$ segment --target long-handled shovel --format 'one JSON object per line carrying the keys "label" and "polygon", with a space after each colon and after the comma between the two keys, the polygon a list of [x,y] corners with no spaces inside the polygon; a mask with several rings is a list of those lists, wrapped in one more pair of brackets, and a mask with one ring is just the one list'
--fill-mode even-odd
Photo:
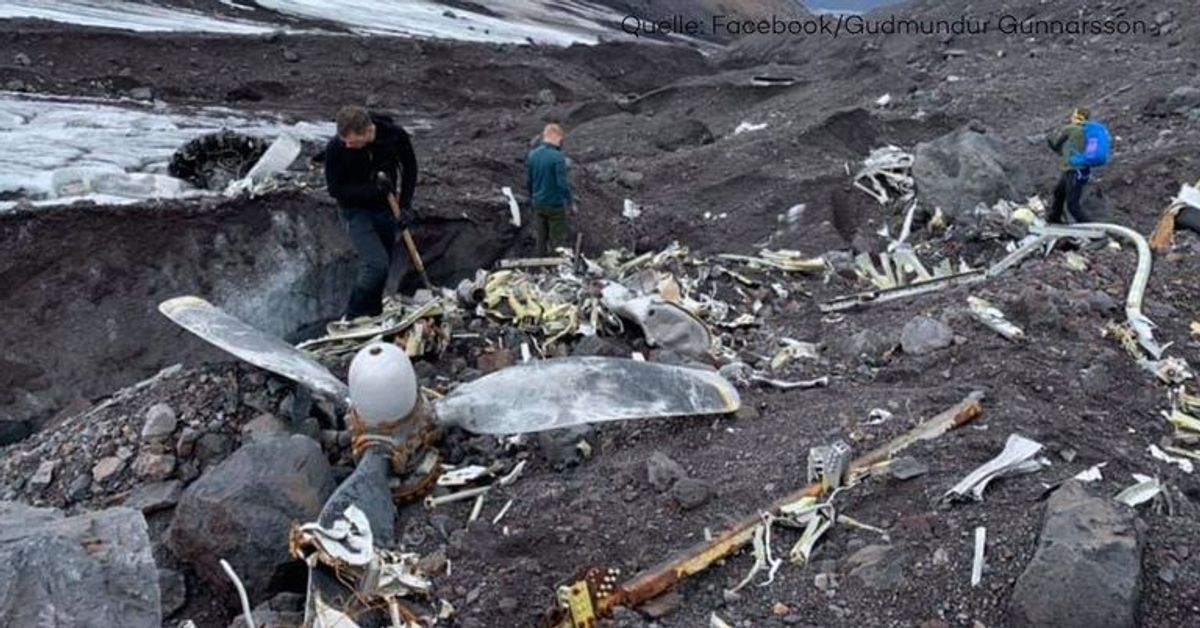
{"label": "long-handled shovel", "polygon": [[[420,275],[426,288],[433,289],[433,285],[428,276],[419,252],[416,247],[415,243],[410,231],[407,227],[402,230],[402,239],[410,260],[414,267]],[[401,221],[401,209],[396,194],[392,193],[387,195],[389,203],[397,221]]]}

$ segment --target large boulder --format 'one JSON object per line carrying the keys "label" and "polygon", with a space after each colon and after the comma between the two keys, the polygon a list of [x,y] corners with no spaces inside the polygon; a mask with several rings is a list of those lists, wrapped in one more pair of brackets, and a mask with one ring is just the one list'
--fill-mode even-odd
{"label": "large boulder", "polygon": [[179,500],[168,534],[168,546],[180,559],[190,562],[199,576],[220,589],[229,592],[230,583],[219,564],[220,559],[226,559],[242,579],[252,599],[265,599],[267,593],[296,571],[288,556],[288,533],[292,522],[314,521],[336,486],[332,470],[319,445],[307,436],[295,435],[250,443],[242,447],[190,486]]}
{"label": "large boulder", "polygon": [[67,518],[58,510],[34,508],[11,502],[0,502],[0,626],[70,626],[78,628],[160,628],[162,624],[158,575],[153,556],[146,521],[139,511],[123,507],[87,513]]}
{"label": "large boulder", "polygon": [[1032,628],[1048,626],[1059,628],[1130,628],[1134,626],[1141,590],[1141,543],[1135,527],[1133,511],[1109,498],[1093,496],[1078,482],[1068,481],[1048,501],[1043,528],[1036,553],[1018,580],[1011,599],[1010,624],[1011,628]]}
{"label": "large boulder", "polygon": [[1028,174],[1007,153],[1003,142],[994,136],[965,127],[932,141],[918,144],[915,151],[912,173],[922,204],[931,211],[939,207],[949,220],[960,220],[968,216],[981,204],[989,207],[1001,199],[1019,200],[1027,197],[1031,189]]}

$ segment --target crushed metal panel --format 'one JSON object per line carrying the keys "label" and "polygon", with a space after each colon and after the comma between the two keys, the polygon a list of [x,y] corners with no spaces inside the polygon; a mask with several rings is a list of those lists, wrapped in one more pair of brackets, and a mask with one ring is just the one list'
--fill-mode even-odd
{"label": "crushed metal panel", "polygon": [[944,495],[943,500],[969,498],[979,501],[983,499],[983,493],[990,481],[996,478],[1035,472],[1049,465],[1048,461],[1044,461],[1033,459],[1043,448],[1042,444],[1017,434],[1011,434],[1008,438],[1004,450],[994,458],[980,466],[965,477]]}
{"label": "crushed metal panel", "polygon": [[1137,474],[1133,474],[1136,483],[1119,492],[1114,499],[1131,507],[1135,507],[1153,499],[1162,491],[1162,486],[1158,478]]}
{"label": "crushed metal panel", "polygon": [[671,302],[656,294],[640,296],[620,284],[611,283],[603,288],[603,300],[605,306],[622,317],[639,325],[649,345],[670,349],[689,356],[702,356],[712,348],[712,337],[707,326],[680,305]]}

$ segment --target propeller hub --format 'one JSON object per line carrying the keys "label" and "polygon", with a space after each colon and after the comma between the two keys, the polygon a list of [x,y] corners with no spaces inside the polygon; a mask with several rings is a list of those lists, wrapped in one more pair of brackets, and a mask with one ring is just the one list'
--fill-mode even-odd
{"label": "propeller hub", "polygon": [[377,342],[368,345],[359,351],[352,360],[348,375],[351,403],[367,429],[396,421],[410,414],[417,403],[419,391],[416,376],[411,362],[405,351],[390,343]]}

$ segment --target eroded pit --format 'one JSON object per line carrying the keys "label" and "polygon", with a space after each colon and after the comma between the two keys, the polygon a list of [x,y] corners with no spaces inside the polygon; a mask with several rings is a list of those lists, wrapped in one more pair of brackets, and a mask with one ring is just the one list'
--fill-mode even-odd
{"label": "eroded pit", "polygon": [[[57,414],[73,410],[180,361],[188,365],[229,359],[177,328],[157,312],[157,303],[174,296],[193,294],[204,297],[258,327],[294,341],[340,316],[351,287],[355,257],[331,200],[292,191],[253,199],[212,199],[139,204],[119,207],[80,205],[0,213],[0,269],[0,292],[6,294],[0,315],[7,323],[0,332],[4,352],[0,367],[0,444],[18,440],[52,422]],[[495,226],[466,219],[430,218],[419,223],[414,231],[435,282],[448,284],[494,262],[517,240]],[[415,288],[417,280],[399,251],[396,276],[402,287]]]}

